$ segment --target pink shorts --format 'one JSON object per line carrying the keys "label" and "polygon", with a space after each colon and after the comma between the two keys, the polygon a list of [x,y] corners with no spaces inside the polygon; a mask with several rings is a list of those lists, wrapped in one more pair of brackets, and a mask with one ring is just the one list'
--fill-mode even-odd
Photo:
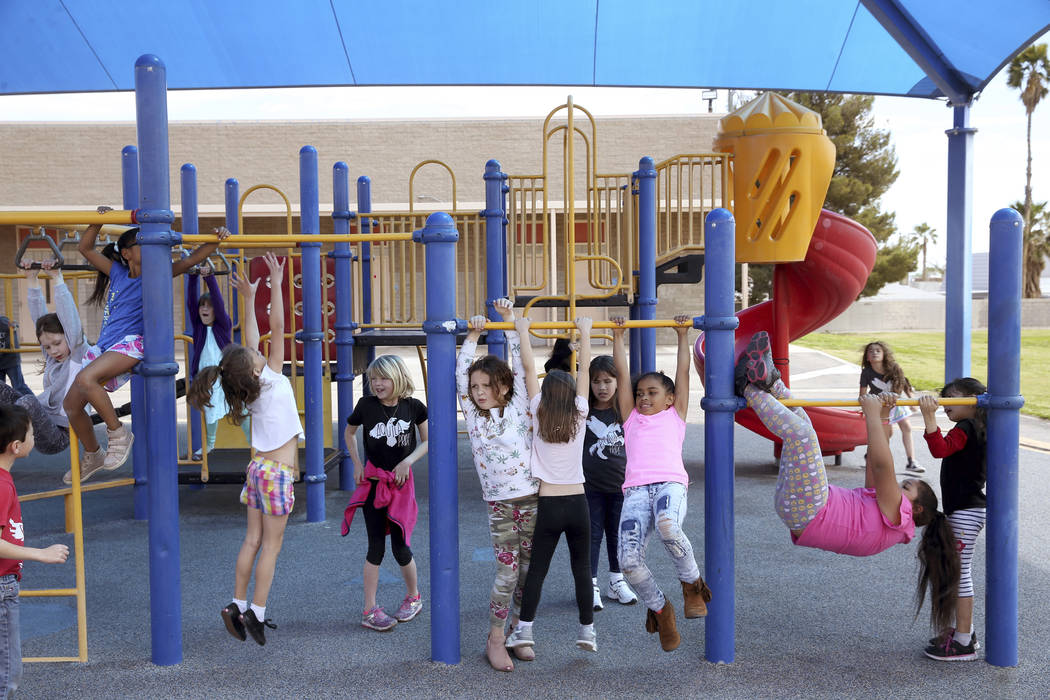
{"label": "pink shorts", "polygon": [[[104,351],[97,345],[89,346],[85,354],[85,364],[93,361],[99,357],[105,352],[113,352],[127,356],[137,360],[143,360],[143,337],[139,335],[127,335],[120,341]],[[131,377],[131,371],[108,380],[103,386],[109,392],[115,391],[129,381]]]}
{"label": "pink shorts", "polygon": [[247,466],[246,482],[240,495],[240,502],[250,508],[261,510],[264,514],[279,516],[288,515],[294,506],[293,473],[292,467],[273,460],[255,458]]}

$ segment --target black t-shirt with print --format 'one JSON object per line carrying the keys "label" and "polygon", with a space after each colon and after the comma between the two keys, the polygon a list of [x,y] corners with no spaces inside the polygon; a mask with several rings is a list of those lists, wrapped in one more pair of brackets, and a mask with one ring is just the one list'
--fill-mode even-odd
{"label": "black t-shirt with print", "polygon": [[586,488],[594,491],[606,493],[620,492],[624,483],[626,458],[622,426],[614,409],[592,409],[587,419],[584,439],[583,464]]}
{"label": "black t-shirt with print", "polygon": [[414,398],[401,399],[396,406],[385,406],[375,396],[365,396],[358,401],[347,421],[349,425],[362,426],[364,431],[365,458],[378,468],[391,471],[417,447],[416,426],[427,421],[427,408],[422,402]]}

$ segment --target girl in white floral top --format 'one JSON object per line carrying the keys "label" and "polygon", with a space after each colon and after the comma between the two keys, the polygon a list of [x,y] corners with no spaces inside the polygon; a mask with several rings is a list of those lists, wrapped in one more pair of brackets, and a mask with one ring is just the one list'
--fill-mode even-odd
{"label": "girl in white floral top", "polygon": [[[513,368],[491,354],[475,360],[477,343],[487,319],[476,315],[470,321],[470,329],[457,358],[456,373],[457,389],[484,498],[488,502],[489,524],[498,569],[490,600],[490,625],[486,655],[493,668],[500,671],[512,671],[514,667],[505,645],[507,619],[516,624],[531,553],[538,501],[539,482],[531,474],[532,425],[525,386],[519,334],[512,331],[507,334]],[[494,306],[505,321],[514,321],[513,306],[509,299],[499,299]],[[531,648],[514,650],[519,659],[530,660],[536,656]]]}

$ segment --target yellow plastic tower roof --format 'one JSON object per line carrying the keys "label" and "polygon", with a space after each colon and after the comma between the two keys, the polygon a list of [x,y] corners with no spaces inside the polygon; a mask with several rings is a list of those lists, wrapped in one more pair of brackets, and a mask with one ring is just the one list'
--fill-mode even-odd
{"label": "yellow plastic tower roof", "polygon": [[821,115],[774,92],[767,92],[719,120],[721,136],[735,136],[758,132],[779,131],[801,133],[823,133]]}

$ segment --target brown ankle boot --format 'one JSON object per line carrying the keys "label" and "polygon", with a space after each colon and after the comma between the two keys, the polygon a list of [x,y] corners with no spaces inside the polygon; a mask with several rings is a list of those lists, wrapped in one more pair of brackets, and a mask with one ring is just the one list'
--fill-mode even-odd
{"label": "brown ankle boot", "polygon": [[662,610],[657,613],[648,608],[645,627],[650,634],[658,632],[663,651],[673,651],[680,645],[680,636],[677,631],[673,606],[669,600],[665,600],[665,604]]}
{"label": "brown ankle boot", "polygon": [[697,618],[707,616],[707,608],[706,603],[712,599],[712,594],[701,576],[697,580],[691,583],[681,582],[684,599],[684,618]]}

